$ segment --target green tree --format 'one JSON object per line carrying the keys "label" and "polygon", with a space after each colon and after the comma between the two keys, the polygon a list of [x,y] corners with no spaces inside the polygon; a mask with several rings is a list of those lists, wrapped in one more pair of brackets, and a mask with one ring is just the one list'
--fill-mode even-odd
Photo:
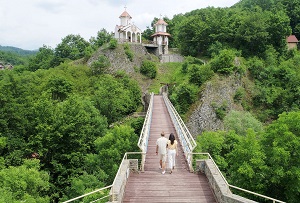
{"label": "green tree", "polygon": [[140,90],[138,86],[132,82],[128,83],[133,85],[131,87],[126,85],[121,81],[115,80],[112,76],[108,75],[102,75],[101,80],[97,85],[97,88],[94,93],[93,100],[95,104],[95,107],[99,110],[101,114],[107,117],[109,123],[112,123],[135,111],[137,107],[137,99],[140,95]]}
{"label": "green tree", "polygon": [[228,172],[232,184],[242,188],[260,193],[264,193],[266,187],[264,183],[265,179],[265,171],[267,170],[266,161],[266,156],[262,148],[261,142],[259,138],[254,131],[250,129],[245,136],[241,137],[239,143],[235,144],[233,150],[227,154],[228,165],[230,165]]}
{"label": "green tree", "polygon": [[256,7],[256,10],[248,11],[243,11],[242,15],[242,19],[238,22],[239,24],[237,28],[236,29],[235,41],[235,45],[238,49],[242,49],[244,53],[242,54],[249,56],[250,56],[256,53],[260,54],[264,52],[265,51],[265,47],[270,37],[268,32],[267,30],[268,26],[267,21],[268,17],[266,13],[262,11],[259,7]]}
{"label": "green tree", "polygon": [[54,77],[50,78],[48,83],[47,86],[52,95],[52,99],[62,101],[66,99],[68,95],[72,92],[73,87],[72,83],[65,78],[63,77]]}
{"label": "green tree", "polygon": [[78,96],[72,96],[67,99],[58,103],[45,99],[41,99],[35,102],[32,114],[36,116],[35,121],[35,130],[28,139],[28,150],[36,152],[40,155],[43,166],[45,168],[49,171],[53,185],[52,189],[53,199],[58,198],[63,192],[63,188],[69,185],[71,180],[70,177],[74,177],[83,173],[83,165],[86,154],[94,151],[93,143],[96,138],[104,135],[107,127],[106,118],[100,115],[98,111],[89,100],[83,98]]}
{"label": "green tree", "polygon": [[212,77],[214,73],[209,65],[204,65],[200,66],[196,65],[192,65],[188,73],[189,75],[189,82],[199,86],[201,86],[201,85]]}
{"label": "green tree", "polygon": [[107,31],[105,30],[107,29],[102,28],[101,30],[97,32],[97,34],[96,38],[93,37],[89,40],[92,46],[95,50],[100,47],[106,43],[108,43],[112,38],[112,34]]}
{"label": "green tree", "polygon": [[102,55],[100,55],[97,60],[92,62],[91,67],[92,71],[94,75],[103,74],[108,72],[108,69],[110,66],[111,65],[109,60],[106,56]]}
{"label": "green tree", "polygon": [[89,42],[88,42],[83,38],[79,35],[75,35],[71,34],[63,38],[61,43],[59,43],[55,49],[55,52],[54,65],[58,65],[66,60],[66,59],[75,60],[82,58],[85,56],[85,50],[88,46],[89,48]]}
{"label": "green tree", "polygon": [[[77,197],[82,195],[93,191],[102,187],[106,186],[98,180],[96,176],[92,175],[90,175],[84,172],[83,174],[78,177],[73,177],[71,181],[71,186],[67,188],[67,192],[66,190],[67,195],[60,199],[60,201],[66,201],[75,197]],[[104,191],[102,192],[96,193],[83,198],[81,200],[85,202],[90,202],[94,200],[102,197],[106,195],[108,195],[108,191]]]}
{"label": "green tree", "polygon": [[12,167],[7,168],[0,170],[0,182],[1,186],[0,191],[1,191],[0,202],[19,202],[26,201],[36,203],[48,203],[50,199],[46,194],[49,190],[50,186],[49,179],[49,175],[44,171],[39,171],[40,167],[39,160],[35,159],[36,160],[26,160],[22,166]]}
{"label": "green tree", "polygon": [[224,121],[224,125],[226,130],[233,130],[239,135],[241,135],[246,136],[249,128],[250,128],[255,132],[259,133],[263,131],[263,126],[261,122],[259,121],[249,112],[236,111],[232,110],[234,111],[231,111],[225,116]]}
{"label": "green tree", "polygon": [[175,39],[179,46],[179,48],[182,54],[185,55],[197,56],[202,51],[207,49],[208,47],[208,42],[206,38],[203,36],[207,36],[209,35],[208,30],[208,26],[205,21],[204,23],[199,16],[191,16],[182,20],[180,24],[175,29],[180,30],[180,32],[176,32]]}
{"label": "green tree", "polygon": [[134,133],[134,129],[128,126],[116,126],[104,135],[106,136],[97,138],[95,141],[95,146],[97,151],[98,159],[98,164],[101,165],[102,169],[107,172],[108,176],[107,183],[111,184],[113,180],[118,169],[125,152],[133,152],[138,151],[137,143],[138,141],[138,136]]}
{"label": "green tree", "polygon": [[235,58],[236,53],[232,50],[228,50],[226,49],[221,51],[220,50],[220,54],[214,57],[211,62],[210,64],[213,71],[218,73],[225,74],[229,74],[233,72],[235,67],[233,62]]}
{"label": "green tree", "polygon": [[35,71],[39,69],[48,69],[52,67],[53,67],[54,54],[54,50],[50,47],[48,47],[45,45],[42,46],[44,47],[40,47],[38,53],[33,57],[29,60],[28,69],[31,71]]}
{"label": "green tree", "polygon": [[297,203],[300,197],[299,187],[300,189],[299,168],[300,136],[299,138],[300,130],[300,112],[298,111],[296,112],[284,113],[279,116],[278,120],[275,121],[266,128],[264,138],[262,145],[265,153],[267,157],[266,162],[268,168],[266,172],[265,182],[265,186],[267,189],[267,193],[268,195],[281,200],[293,203]]}
{"label": "green tree", "polygon": [[184,113],[188,110],[190,105],[196,101],[198,88],[196,87],[198,86],[183,83],[176,87],[175,89],[170,97],[170,99],[179,113]]}
{"label": "green tree", "polygon": [[225,172],[231,167],[228,164],[227,157],[226,159],[227,154],[233,150],[234,146],[238,144],[241,138],[239,135],[238,135],[233,131],[218,131],[214,132],[212,131],[202,132],[201,136],[197,136],[196,142],[197,146],[195,150],[197,152],[208,152],[213,158],[220,169],[224,172]]}

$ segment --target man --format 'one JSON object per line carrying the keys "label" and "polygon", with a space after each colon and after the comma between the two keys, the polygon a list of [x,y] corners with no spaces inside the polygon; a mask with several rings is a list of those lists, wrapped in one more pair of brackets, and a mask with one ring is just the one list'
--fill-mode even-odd
{"label": "man", "polygon": [[167,151],[167,147],[168,139],[164,137],[164,132],[162,132],[161,135],[161,137],[157,139],[156,146],[156,154],[160,155],[159,156],[160,162],[160,167],[162,170],[162,174],[165,174],[166,155]]}

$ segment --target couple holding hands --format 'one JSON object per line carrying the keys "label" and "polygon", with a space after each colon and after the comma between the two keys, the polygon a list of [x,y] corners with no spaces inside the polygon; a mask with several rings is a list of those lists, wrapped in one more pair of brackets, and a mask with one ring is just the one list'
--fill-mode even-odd
{"label": "couple holding hands", "polygon": [[175,140],[175,137],[173,133],[170,134],[169,139],[166,138],[164,132],[162,132],[161,135],[161,137],[157,139],[156,146],[156,154],[159,155],[160,163],[160,167],[162,170],[162,174],[165,174],[166,170],[166,165],[167,153],[168,151],[168,163],[170,170],[170,175],[174,169],[175,165],[175,158],[176,154],[178,156],[177,140]]}

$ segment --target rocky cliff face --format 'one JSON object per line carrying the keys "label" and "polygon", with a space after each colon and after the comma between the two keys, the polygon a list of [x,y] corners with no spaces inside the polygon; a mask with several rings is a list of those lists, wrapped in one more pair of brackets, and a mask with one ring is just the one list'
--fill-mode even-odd
{"label": "rocky cliff face", "polygon": [[114,73],[121,70],[125,72],[137,81],[141,88],[142,92],[142,96],[141,100],[145,108],[148,107],[149,99],[148,89],[152,81],[152,80],[140,74],[139,71],[143,60],[159,61],[158,57],[154,55],[149,53],[145,47],[140,44],[134,44],[128,43],[130,50],[133,54],[133,60],[131,61],[128,57],[125,52],[124,45],[126,44],[120,44],[114,49],[105,48],[101,47],[87,62],[87,65],[91,65],[93,61],[96,61],[100,55],[103,55],[109,59],[111,65],[108,69],[108,72],[113,74]]}
{"label": "rocky cliff face", "polygon": [[238,110],[242,110],[242,105],[234,103],[233,99],[237,89],[242,85],[241,79],[237,76],[223,77],[216,76],[212,80],[208,81],[205,86],[203,91],[201,92],[201,96],[198,102],[196,107],[187,119],[186,124],[191,134],[195,137],[200,134],[204,131],[210,131],[223,130],[224,128],[223,122],[217,116],[216,112],[216,108],[223,106],[226,106],[226,113],[233,109]]}
{"label": "rocky cliff face", "polygon": [[[101,47],[87,62],[88,65],[91,65],[92,62],[98,59],[99,55],[103,55],[107,57],[111,63],[111,67],[109,68],[109,72],[113,73],[117,71],[122,70],[130,74],[135,72],[138,67],[139,69],[143,60],[148,59],[150,60],[154,58],[154,55],[148,53],[145,47],[140,44],[130,44],[129,42],[130,51],[134,53],[133,59],[134,60],[130,61],[125,52],[123,44],[119,44],[116,49],[103,48]],[[156,60],[158,60],[157,57]]]}

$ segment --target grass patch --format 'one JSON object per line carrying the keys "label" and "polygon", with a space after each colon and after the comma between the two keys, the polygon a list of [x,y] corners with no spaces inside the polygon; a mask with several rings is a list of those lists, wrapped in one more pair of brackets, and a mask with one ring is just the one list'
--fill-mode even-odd
{"label": "grass patch", "polygon": [[187,75],[182,73],[181,71],[182,63],[175,62],[172,62],[168,63],[162,63],[158,64],[158,72],[157,76],[153,81],[149,88],[149,92],[153,92],[158,95],[160,87],[167,83],[170,84],[174,84],[174,85],[182,83],[188,81],[188,77]]}

